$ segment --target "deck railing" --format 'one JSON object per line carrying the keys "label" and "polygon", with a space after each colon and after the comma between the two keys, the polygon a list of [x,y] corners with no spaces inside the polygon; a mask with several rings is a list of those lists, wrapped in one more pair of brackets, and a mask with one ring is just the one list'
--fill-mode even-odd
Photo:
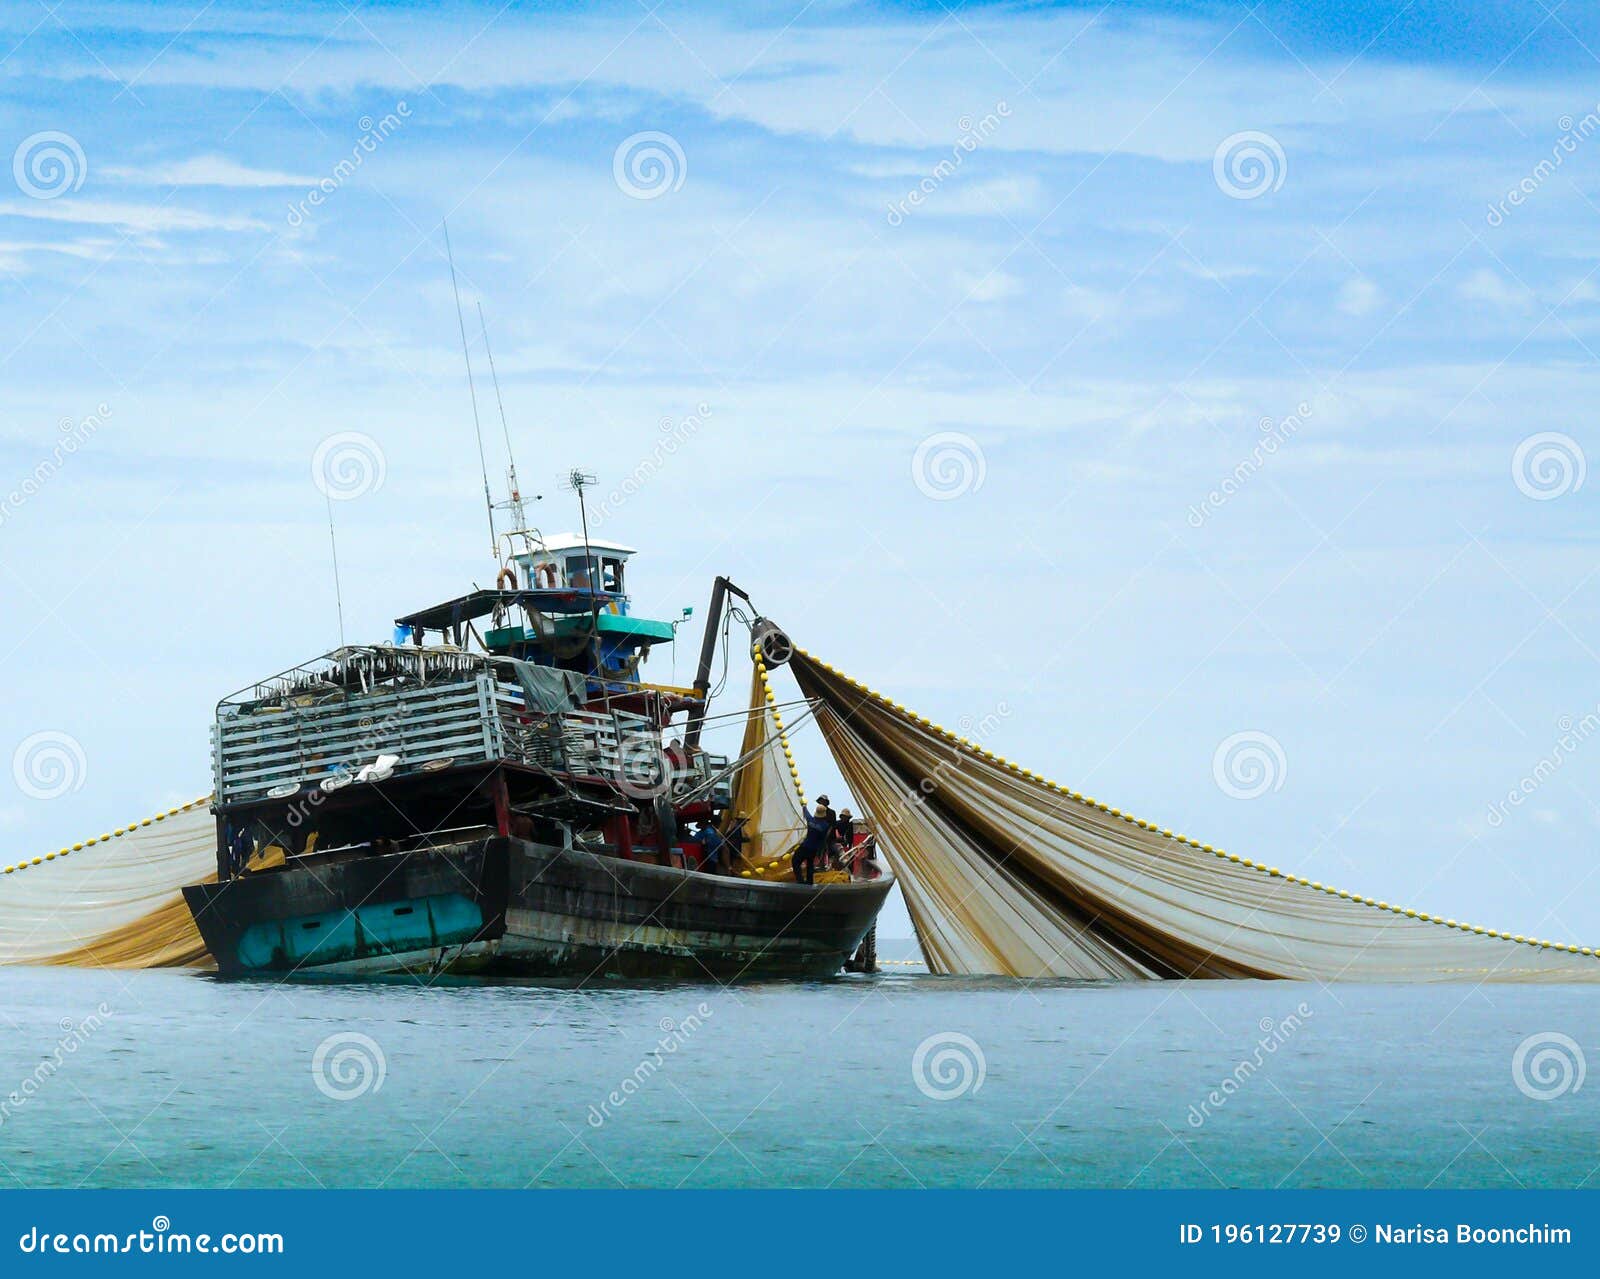
{"label": "deck railing", "polygon": [[360,769],[383,755],[397,756],[396,773],[413,772],[428,764],[514,761],[570,776],[605,779],[629,787],[661,757],[660,731],[646,718],[632,714],[579,711],[551,714],[530,710],[519,685],[500,678],[487,663],[474,669],[430,672],[434,682],[330,689],[306,669],[274,685],[281,691],[286,683],[301,690],[267,700],[229,702],[220,707],[212,738],[216,803],[226,804],[259,800],[284,787],[300,788]]}

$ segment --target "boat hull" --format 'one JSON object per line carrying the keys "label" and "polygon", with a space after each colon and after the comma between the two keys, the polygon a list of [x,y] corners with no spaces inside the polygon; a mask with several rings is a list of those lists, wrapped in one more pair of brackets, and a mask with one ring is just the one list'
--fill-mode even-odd
{"label": "boat hull", "polygon": [[197,925],[223,975],[348,975],[414,972],[460,972],[582,980],[591,977],[734,979],[826,976],[838,973],[873,924],[892,880],[808,886],[711,875],[499,836],[462,845],[294,867],[184,889]]}

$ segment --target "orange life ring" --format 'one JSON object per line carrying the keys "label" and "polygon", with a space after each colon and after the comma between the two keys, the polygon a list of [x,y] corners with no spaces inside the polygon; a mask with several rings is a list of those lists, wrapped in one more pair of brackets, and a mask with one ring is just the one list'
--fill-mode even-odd
{"label": "orange life ring", "polygon": [[518,586],[518,580],[515,572],[511,567],[507,566],[501,569],[497,577],[497,588],[501,590],[516,590]]}
{"label": "orange life ring", "polygon": [[549,589],[557,589],[559,584],[559,576],[557,566],[551,562],[540,566],[536,572],[536,588],[539,584],[539,580],[544,578],[543,585]]}

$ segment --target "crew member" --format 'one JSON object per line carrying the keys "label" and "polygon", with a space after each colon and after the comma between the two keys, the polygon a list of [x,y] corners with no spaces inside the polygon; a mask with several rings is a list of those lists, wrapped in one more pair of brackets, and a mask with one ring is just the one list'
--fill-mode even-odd
{"label": "crew member", "polygon": [[814,884],[816,863],[826,850],[833,831],[835,818],[826,796],[818,796],[814,813],[806,818],[806,833],[793,855],[793,865],[796,882]]}
{"label": "crew member", "polygon": [[840,809],[834,830],[834,837],[838,846],[836,861],[843,868],[848,868],[853,856],[855,833],[855,823],[851,810],[847,807]]}
{"label": "crew member", "polygon": [[747,837],[746,827],[748,820],[747,814],[740,813],[727,832],[722,836],[723,844],[723,854],[722,861],[728,874],[735,873],[744,856],[744,848]]}
{"label": "crew member", "polygon": [[882,868],[876,860],[877,843],[875,834],[868,834],[861,845],[860,855],[855,866],[861,878],[870,880],[881,878]]}
{"label": "crew member", "polygon": [[725,837],[719,832],[711,821],[707,820],[701,823],[697,841],[702,845],[703,852],[700,865],[700,870],[714,874],[719,873],[719,865],[726,843]]}

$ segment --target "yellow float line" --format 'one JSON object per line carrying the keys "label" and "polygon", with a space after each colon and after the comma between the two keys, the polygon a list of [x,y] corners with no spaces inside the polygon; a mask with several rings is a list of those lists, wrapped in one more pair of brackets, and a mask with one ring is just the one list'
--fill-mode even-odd
{"label": "yellow float line", "polygon": [[108,834],[90,838],[54,852],[6,866],[0,870],[0,875],[8,875],[35,867],[68,856],[72,853],[106,842],[188,811],[211,802],[212,796],[208,795],[165,812],[131,823]]}
{"label": "yellow float line", "polygon": [[1529,938],[1440,917],[1380,901],[1280,871],[1144,821],[1027,770],[887,698],[802,649],[795,651],[868,697],[943,738],[982,757],[1016,775],[1108,815],[1248,869],[1379,910],[1469,933],[1536,947],[1592,957],[1600,956],[1595,948]]}

